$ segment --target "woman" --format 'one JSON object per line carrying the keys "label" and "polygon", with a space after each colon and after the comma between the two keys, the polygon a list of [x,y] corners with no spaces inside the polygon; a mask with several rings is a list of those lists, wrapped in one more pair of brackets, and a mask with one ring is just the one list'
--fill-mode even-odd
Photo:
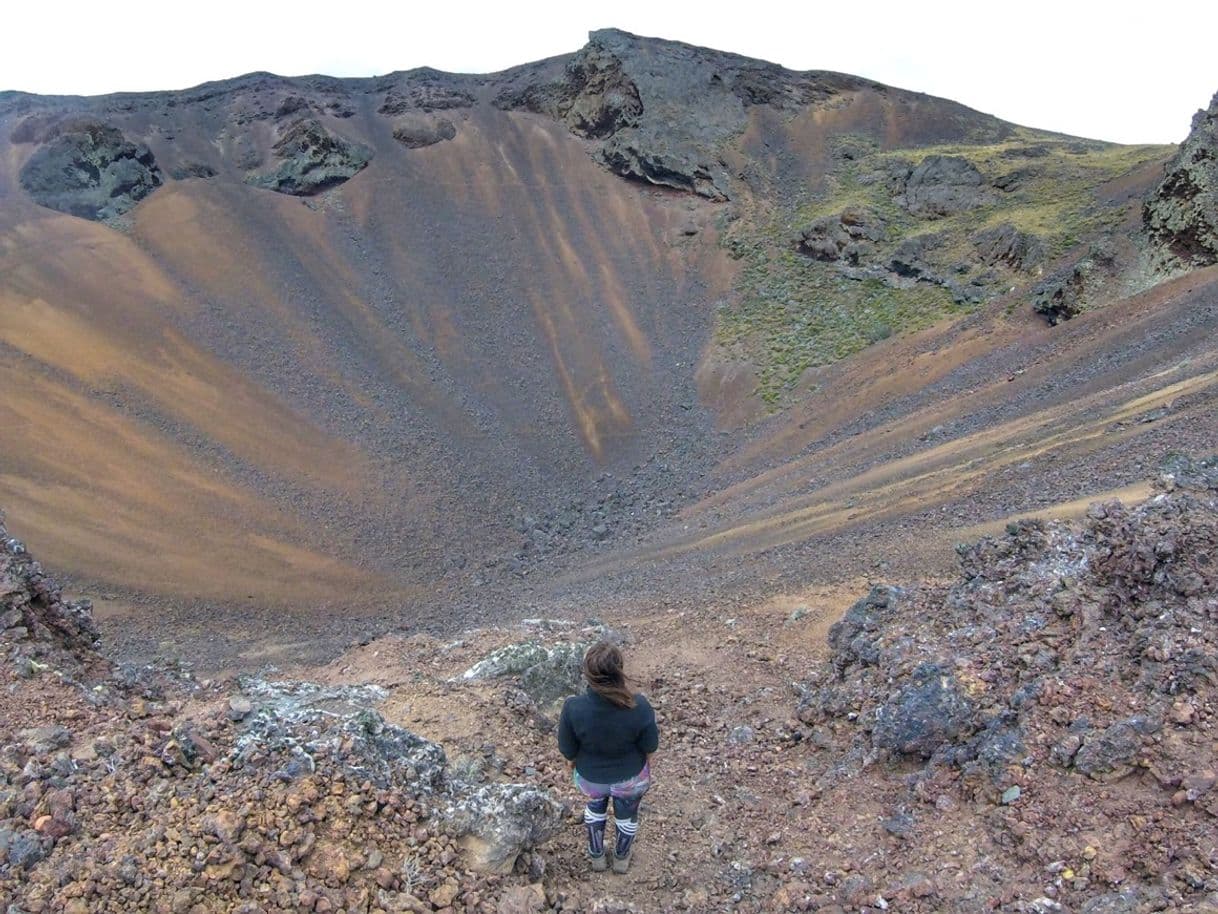
{"label": "woman", "polygon": [[612,797],[616,831],[613,865],[613,873],[627,873],[638,828],[638,809],[641,798],[650,787],[649,757],[658,747],[658,732],[654,712],[644,695],[631,693],[624,674],[622,650],[608,642],[600,642],[591,647],[584,656],[583,671],[588,688],[585,694],[568,699],[563,708],[558,729],[558,741],[561,754],[573,764],[575,785],[589,798],[584,812],[592,870],[603,871],[608,867],[604,842],[609,802]]}

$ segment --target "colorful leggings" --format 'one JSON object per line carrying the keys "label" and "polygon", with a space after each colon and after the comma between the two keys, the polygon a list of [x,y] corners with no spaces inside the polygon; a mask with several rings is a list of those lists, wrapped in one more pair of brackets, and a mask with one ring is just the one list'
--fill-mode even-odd
{"label": "colorful leggings", "polygon": [[650,766],[646,763],[641,772],[631,779],[613,784],[603,784],[587,781],[576,771],[573,778],[575,785],[590,801],[588,805],[589,809],[602,816],[606,813],[609,799],[612,798],[615,820],[632,820],[636,818],[641,799],[650,787]]}

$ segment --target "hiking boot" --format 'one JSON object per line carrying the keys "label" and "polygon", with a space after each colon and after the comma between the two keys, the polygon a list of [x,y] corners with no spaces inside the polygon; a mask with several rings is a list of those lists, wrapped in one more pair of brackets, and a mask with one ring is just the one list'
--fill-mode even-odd
{"label": "hiking boot", "polygon": [[620,857],[615,854],[612,865],[612,869],[614,873],[620,875],[627,874],[633,854],[633,842],[625,855]]}
{"label": "hiking boot", "polygon": [[608,855],[603,853],[598,856],[590,856],[588,857],[592,871],[597,872],[605,872],[608,868]]}

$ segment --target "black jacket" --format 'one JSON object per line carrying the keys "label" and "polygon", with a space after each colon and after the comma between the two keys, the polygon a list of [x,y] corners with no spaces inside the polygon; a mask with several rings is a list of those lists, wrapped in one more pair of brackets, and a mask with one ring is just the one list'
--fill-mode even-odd
{"label": "black jacket", "polygon": [[582,695],[569,698],[564,704],[558,728],[559,748],[564,757],[575,762],[576,771],[589,782],[604,784],[612,784],[631,779],[640,773],[646,763],[646,756],[657,750],[659,737],[654,711],[644,695],[635,695],[635,708],[620,708],[590,689]]}

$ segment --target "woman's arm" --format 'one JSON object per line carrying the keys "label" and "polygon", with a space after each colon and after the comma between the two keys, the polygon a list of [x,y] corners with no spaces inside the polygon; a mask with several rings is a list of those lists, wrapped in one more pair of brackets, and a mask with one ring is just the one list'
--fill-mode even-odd
{"label": "woman's arm", "polygon": [[570,719],[569,710],[570,699],[564,703],[560,718],[557,734],[559,752],[573,765],[579,750],[579,741],[575,733]]}

